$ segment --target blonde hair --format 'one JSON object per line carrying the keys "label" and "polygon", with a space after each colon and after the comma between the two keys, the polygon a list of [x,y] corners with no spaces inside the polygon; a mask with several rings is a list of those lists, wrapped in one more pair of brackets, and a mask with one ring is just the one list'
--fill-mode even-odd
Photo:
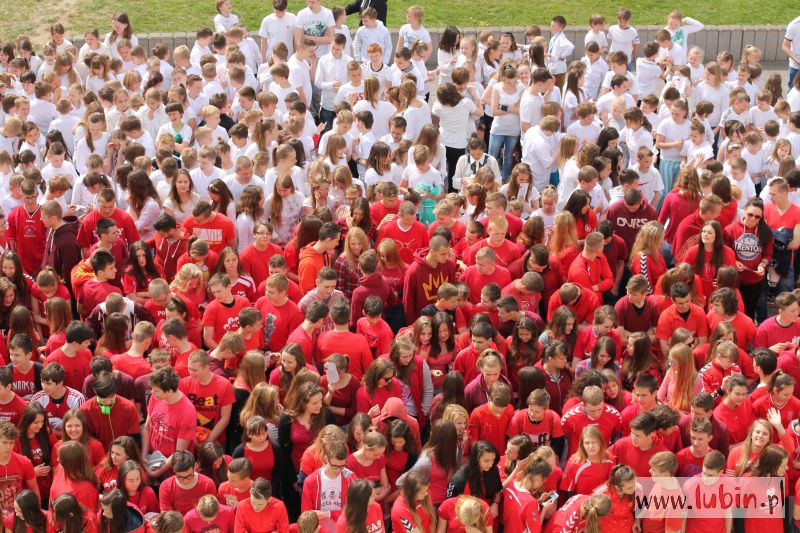
{"label": "blonde hair", "polygon": [[552,254],[558,254],[571,245],[577,246],[578,242],[578,237],[576,223],[574,216],[569,211],[561,211],[554,216],[554,229],[550,246]]}

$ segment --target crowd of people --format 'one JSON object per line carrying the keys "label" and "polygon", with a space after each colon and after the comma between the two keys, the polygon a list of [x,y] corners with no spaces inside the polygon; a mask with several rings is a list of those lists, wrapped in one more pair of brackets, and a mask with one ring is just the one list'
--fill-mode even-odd
{"label": "crowd of people", "polygon": [[[726,50],[703,50],[686,42],[703,24],[675,11],[653,41],[641,43],[629,9],[619,8],[610,27],[602,14],[592,14],[583,44],[568,41],[564,16],[552,17],[547,38],[532,24],[518,43],[512,33],[484,31],[475,39],[448,25],[434,51],[421,6],[410,7],[394,44],[385,23],[385,3],[328,8],[313,0],[295,15],[279,0],[252,38],[226,0],[217,0],[212,27],[199,28],[193,45],[141,47],[126,13],[115,14],[108,34],[89,28],[79,49],[56,23],[41,50],[24,35],[0,42],[0,462],[0,507],[4,529],[16,533],[246,532],[545,533],[796,531],[794,495],[800,488],[800,326],[796,267],[800,242],[800,16],[789,24],[782,47],[790,59],[787,94],[781,76],[763,73],[758,47],[747,45],[739,62]],[[786,479],[784,515],[749,508],[743,517],[634,516],[636,478],[655,477],[666,494],[715,489],[726,477]],[[353,32],[345,25],[347,14],[360,11],[360,26]]]}

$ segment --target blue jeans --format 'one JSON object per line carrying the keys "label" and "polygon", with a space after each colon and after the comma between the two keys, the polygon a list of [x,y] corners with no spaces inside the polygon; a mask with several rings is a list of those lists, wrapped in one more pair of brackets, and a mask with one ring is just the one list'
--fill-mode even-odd
{"label": "blue jeans", "polygon": [[789,89],[790,91],[793,87],[793,83],[795,78],[800,70],[800,69],[789,67],[788,72],[788,82]]}
{"label": "blue jeans", "polygon": [[779,295],[782,292],[792,292],[795,288],[795,281],[794,266],[793,264],[789,266],[789,270],[786,275],[780,279],[777,286],[777,291]]}
{"label": "blue jeans", "polygon": [[672,245],[666,242],[662,243],[662,255],[668,268],[672,267],[674,263],[674,257],[672,253]]}
{"label": "blue jeans", "polygon": [[494,156],[499,162],[501,149],[503,152],[503,157],[501,169],[502,179],[504,183],[508,180],[513,166],[513,153],[519,140],[519,136],[501,135],[491,134],[490,137],[488,150],[490,155]]}

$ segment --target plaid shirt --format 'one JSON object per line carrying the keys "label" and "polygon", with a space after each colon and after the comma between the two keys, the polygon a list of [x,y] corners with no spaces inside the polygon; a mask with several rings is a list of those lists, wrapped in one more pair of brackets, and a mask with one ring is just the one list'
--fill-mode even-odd
{"label": "plaid shirt", "polygon": [[353,291],[360,285],[359,280],[362,274],[359,268],[357,266],[353,271],[349,268],[346,257],[342,254],[336,260],[333,267],[337,276],[337,281],[336,288],[341,291],[348,300],[351,300]]}

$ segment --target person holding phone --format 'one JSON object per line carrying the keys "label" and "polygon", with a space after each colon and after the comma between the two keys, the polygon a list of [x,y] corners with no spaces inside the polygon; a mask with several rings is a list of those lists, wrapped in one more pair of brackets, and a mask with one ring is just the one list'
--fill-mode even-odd
{"label": "person holding phone", "polygon": [[326,390],[324,401],[329,406],[329,410],[335,415],[337,425],[342,426],[348,424],[356,413],[356,394],[362,384],[348,372],[348,357],[339,353],[334,353],[325,360],[324,367],[325,371],[320,380],[320,386]]}

